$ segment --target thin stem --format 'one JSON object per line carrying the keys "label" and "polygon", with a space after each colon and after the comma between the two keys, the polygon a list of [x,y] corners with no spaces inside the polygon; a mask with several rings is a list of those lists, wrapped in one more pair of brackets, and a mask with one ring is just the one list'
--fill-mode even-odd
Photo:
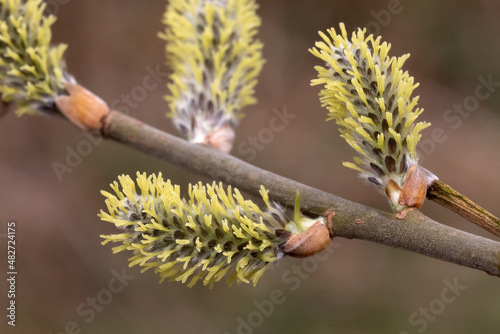
{"label": "thin stem", "polygon": [[500,236],[500,219],[495,216],[446,184],[438,180],[435,180],[428,189],[427,194],[428,198],[459,214],[465,218],[490,232],[497,236]]}
{"label": "thin stem", "polygon": [[135,148],[147,154],[160,158],[198,174],[204,175],[233,185],[241,190],[257,195],[260,185],[264,185],[269,191],[270,198],[290,207],[294,206],[297,190],[301,196],[301,208],[307,215],[324,215],[329,208],[335,212],[332,229],[336,237],[353,238],[371,241],[414,252],[449,262],[484,271],[491,275],[500,276],[500,243],[492,240],[464,232],[439,223],[423,215],[417,210],[409,210],[404,219],[397,219],[395,215],[382,212],[310,187],[251,165],[234,157],[203,146],[194,145],[154,128],[124,114],[114,111],[106,118],[102,132],[105,137]]}

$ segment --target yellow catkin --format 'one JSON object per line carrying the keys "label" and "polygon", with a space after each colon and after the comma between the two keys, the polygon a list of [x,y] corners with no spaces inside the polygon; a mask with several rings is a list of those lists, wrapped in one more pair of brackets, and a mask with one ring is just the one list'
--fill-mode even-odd
{"label": "yellow catkin", "polygon": [[102,210],[99,215],[102,220],[115,224],[119,230],[118,234],[103,235],[103,245],[111,242],[123,244],[113,248],[113,252],[131,251],[130,265],[140,265],[146,269],[154,268],[161,278],[186,283],[190,286],[201,280],[204,285],[212,285],[228,273],[237,273],[229,281],[256,283],[264,270],[283,256],[282,244],[287,240],[291,233],[279,232],[285,229],[297,229],[294,223],[287,219],[282,209],[269,201],[266,188],[261,187],[261,193],[267,209],[262,210],[254,203],[244,198],[238,190],[230,187],[224,188],[220,183],[190,185],[187,198],[181,198],[179,187],[162,178],[161,174],[148,176],[138,173],[135,181],[128,176],[122,175],[111,186],[115,194],[103,191],[106,200],[107,212]]}
{"label": "yellow catkin", "polygon": [[0,94],[2,101],[14,104],[18,114],[31,114],[43,112],[47,109],[52,109],[56,97],[65,93],[64,86],[65,82],[74,82],[73,78],[67,73],[63,58],[67,46],[63,44],[51,46],[51,26],[55,21],[55,17],[51,15],[47,16],[43,14],[47,4],[41,0],[0,0]]}
{"label": "yellow catkin", "polygon": [[324,66],[316,66],[318,78],[311,81],[311,85],[323,85],[320,95],[320,101],[328,110],[328,120],[333,119],[338,124],[341,135],[361,156],[353,162],[344,163],[344,166],[358,171],[362,177],[367,179],[384,190],[387,184],[392,181],[402,188],[408,169],[418,161],[416,146],[421,136],[420,132],[431,124],[424,122],[416,122],[417,117],[422,113],[422,109],[415,109],[419,97],[412,97],[412,93],[418,85],[408,73],[402,70],[402,66],[409,56],[389,57],[390,44],[381,41],[381,37],[366,36],[366,29],[357,29],[349,39],[344,25],[340,23],[340,33],[333,28],[329,29],[327,34],[320,32],[322,41],[317,42],[309,51],[324,62]]}
{"label": "yellow catkin", "polygon": [[264,63],[262,56],[262,43],[255,37],[261,21],[256,12],[258,6],[255,0],[171,0],[168,5],[163,21],[167,27],[160,37],[166,41],[167,62],[172,70],[169,86],[170,94],[165,97],[169,105],[168,116],[172,118],[175,125],[191,142],[201,142],[209,135],[226,126],[235,127],[243,115],[241,110],[244,106],[255,103],[254,92],[258,76]]}

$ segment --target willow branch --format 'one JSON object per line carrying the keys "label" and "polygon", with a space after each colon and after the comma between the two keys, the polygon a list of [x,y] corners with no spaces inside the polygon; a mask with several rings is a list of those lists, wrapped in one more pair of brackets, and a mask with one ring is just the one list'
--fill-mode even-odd
{"label": "willow branch", "polygon": [[407,250],[441,260],[484,271],[491,275],[500,276],[500,243],[492,240],[461,231],[439,223],[425,216],[416,210],[409,210],[404,218],[398,219],[395,215],[382,212],[302,184],[251,165],[237,158],[206,147],[191,144],[183,140],[168,134],[114,110],[106,117],[102,131],[104,137],[121,143],[184,168],[192,172],[231,184],[240,189],[252,194],[257,194],[260,186],[264,185],[268,189],[270,198],[287,206],[293,206],[297,190],[301,195],[301,208],[304,213],[311,215],[324,215],[328,209],[335,211],[333,222],[333,231],[336,237],[353,238],[371,241],[401,249]]}

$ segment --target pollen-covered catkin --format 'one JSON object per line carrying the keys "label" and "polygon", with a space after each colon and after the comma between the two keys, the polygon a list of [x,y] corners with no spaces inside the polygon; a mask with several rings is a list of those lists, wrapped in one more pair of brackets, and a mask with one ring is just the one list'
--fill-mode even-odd
{"label": "pollen-covered catkin", "polygon": [[56,97],[65,93],[64,83],[74,81],[73,77],[67,73],[63,57],[66,45],[62,44],[51,46],[51,26],[55,21],[55,17],[51,15],[47,16],[43,15],[46,5],[42,0],[0,0],[0,94],[2,101],[14,104],[18,114],[48,112],[54,112],[54,105]]}
{"label": "pollen-covered catkin", "polygon": [[269,201],[268,192],[262,186],[260,192],[266,208],[262,210],[254,202],[245,199],[238,190],[215,183],[205,185],[201,184],[190,185],[187,198],[182,198],[180,187],[172,184],[170,180],[164,181],[161,174],[148,176],[138,173],[136,183],[128,176],[123,175],[111,185],[114,193],[102,192],[106,198],[107,212],[102,211],[99,215],[102,220],[113,223],[120,229],[120,233],[102,236],[105,244],[109,242],[121,243],[113,248],[113,252],[131,251],[130,265],[139,265],[147,269],[154,268],[163,280],[167,278],[172,281],[188,282],[188,286],[193,286],[199,279],[206,285],[212,285],[228,274],[228,283],[256,283],[266,269],[285,255],[284,246],[292,234],[300,233],[319,221],[324,224],[323,219],[308,219],[302,216],[297,223],[289,220],[279,206]]}
{"label": "pollen-covered catkin", "polygon": [[175,126],[190,142],[206,144],[227,152],[231,149],[234,136],[233,128],[237,126],[243,114],[241,110],[245,106],[255,103],[254,90],[260,72],[264,63],[262,56],[262,44],[256,37],[261,19],[256,15],[257,4],[255,0],[171,0],[168,5],[163,21],[166,26],[165,32],[159,36],[166,41],[167,62],[172,70],[168,86],[170,93],[165,98],[168,102],[170,111],[167,115],[172,118]]}
{"label": "pollen-covered catkin", "polygon": [[424,109],[416,108],[418,97],[412,97],[413,90],[418,86],[407,72],[402,70],[402,66],[409,56],[389,57],[390,44],[381,41],[381,37],[365,36],[366,29],[355,31],[349,40],[345,27],[341,24],[339,33],[333,28],[329,29],[327,34],[320,32],[323,41],[317,42],[310,52],[325,62],[324,66],[315,66],[319,78],[312,80],[312,85],[323,85],[320,95],[321,102],[328,110],[329,119],[335,120],[338,125],[341,135],[358,153],[353,162],[345,162],[345,166],[358,171],[362,177],[376,185],[387,194],[394,210],[398,211],[405,206],[399,204],[399,195],[409,168],[418,162],[416,146],[421,136],[420,132],[431,124],[424,122],[415,122]]}

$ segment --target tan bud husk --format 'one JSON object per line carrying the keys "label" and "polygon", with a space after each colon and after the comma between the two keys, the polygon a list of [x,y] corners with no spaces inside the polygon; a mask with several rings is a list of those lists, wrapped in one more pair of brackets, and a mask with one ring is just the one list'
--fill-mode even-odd
{"label": "tan bud husk", "polygon": [[311,226],[305,231],[291,236],[284,246],[284,250],[285,254],[294,257],[302,258],[314,255],[325,249],[330,243],[333,237],[331,236],[329,228],[322,222],[318,221]]}
{"label": "tan bud husk", "polygon": [[102,120],[110,111],[108,105],[99,97],[82,86],[81,85],[67,82],[65,85],[66,90],[69,92],[70,96],[60,96],[56,98],[56,104],[59,109],[72,123],[85,130],[99,130],[102,126]]}
{"label": "tan bud husk", "polygon": [[401,189],[401,194],[399,198],[398,203],[405,206],[410,207],[420,208],[425,200],[427,189],[427,184],[426,179],[424,175],[421,171],[417,164],[411,166],[407,173],[403,186]]}

